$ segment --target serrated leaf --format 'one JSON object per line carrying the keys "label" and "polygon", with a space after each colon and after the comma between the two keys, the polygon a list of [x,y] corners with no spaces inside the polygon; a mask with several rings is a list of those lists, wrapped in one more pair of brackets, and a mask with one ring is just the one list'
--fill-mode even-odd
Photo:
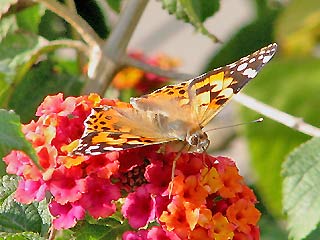
{"label": "serrated leaf", "polygon": [[289,236],[294,239],[297,240],[305,238],[308,234],[316,228],[320,221],[320,184],[319,186],[320,178],[320,138],[313,138],[313,139],[303,144],[294,150],[288,157],[282,166],[282,176],[284,177],[283,186],[283,207],[288,216],[288,220]]}
{"label": "serrated leaf", "polygon": [[45,238],[40,236],[39,234],[31,232],[15,233],[8,233],[0,232],[0,239],[3,240],[45,240]]}
{"label": "serrated leaf", "polygon": [[21,125],[19,116],[12,111],[8,111],[0,108],[0,159],[8,154],[13,150],[19,150],[23,151],[32,159],[35,164],[38,164],[37,156],[33,148],[30,143],[25,139],[24,135],[21,130]]}
{"label": "serrated leaf", "polygon": [[175,14],[176,17],[192,24],[197,30],[203,34],[209,36],[214,42],[218,41],[217,37],[209,32],[203,24],[206,19],[214,14],[219,8],[219,0],[210,1],[204,0],[162,0],[162,6],[171,14]]}
{"label": "serrated leaf", "polygon": [[42,62],[31,68],[19,85],[15,89],[13,93],[12,97],[9,102],[9,107],[15,110],[21,117],[22,122],[29,122],[30,120],[35,118],[35,113],[37,108],[46,96],[50,94],[54,94],[62,92],[67,96],[74,95],[79,95],[83,83],[78,79],[81,77],[74,76],[68,73],[65,66],[48,60],[49,61]]}
{"label": "serrated leaf", "polygon": [[46,212],[45,208],[47,205],[44,201],[40,203],[36,202],[28,205],[24,205],[15,201],[13,198],[13,195],[17,185],[17,177],[11,176],[4,176],[0,181],[0,232],[27,232],[29,231],[44,234],[48,231],[50,221],[48,221],[48,217],[45,216],[44,212]]}
{"label": "serrated leaf", "polygon": [[0,204],[2,204],[4,200],[8,198],[16,189],[18,184],[18,178],[17,176],[13,176],[5,175],[0,180]]}
{"label": "serrated leaf", "polygon": [[[277,59],[277,55],[246,88],[245,91],[259,100],[288,113],[302,118],[307,122],[315,125],[319,124],[319,113],[314,109],[320,109],[319,94],[317,89],[320,89],[320,82],[317,80],[320,76],[319,60],[314,58],[301,58]],[[256,126],[247,126],[246,129],[253,166],[256,172],[258,189],[262,196],[262,200],[270,212],[277,217],[281,217],[282,213],[282,179],[280,173],[281,165],[288,153],[300,144],[310,138],[303,134],[266,118],[262,125]],[[257,118],[259,114],[247,109],[243,109],[245,120]]]}

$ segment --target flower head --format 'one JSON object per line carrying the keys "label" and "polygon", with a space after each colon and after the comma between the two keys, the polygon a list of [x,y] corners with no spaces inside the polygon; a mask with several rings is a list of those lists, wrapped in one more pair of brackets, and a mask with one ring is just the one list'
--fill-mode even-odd
{"label": "flower head", "polygon": [[[53,225],[56,229],[61,229],[74,227],[78,221],[83,219],[86,213],[94,218],[108,218],[116,212],[121,213],[133,229],[123,234],[123,239],[215,239],[219,240],[230,239],[259,239],[259,229],[257,225],[260,215],[259,211],[255,207],[256,199],[252,191],[246,186],[233,161],[224,157],[212,157],[206,154],[173,152],[169,148],[165,150],[158,145],[154,145],[113,152],[92,156],[75,156],[71,154],[77,144],[84,130],[84,121],[90,113],[92,108],[102,105],[116,106],[124,108],[133,107],[129,104],[100,98],[96,93],[88,96],[63,98],[62,93],[54,96],[48,96],[39,107],[37,113],[38,119],[23,126],[23,132],[35,149],[42,169],[38,169],[27,155],[19,151],[13,151],[3,159],[7,165],[7,172],[21,177],[15,196],[16,200],[23,203],[43,200],[48,192],[52,195],[49,210],[54,218]],[[176,161],[175,177],[171,179],[172,165]]]}

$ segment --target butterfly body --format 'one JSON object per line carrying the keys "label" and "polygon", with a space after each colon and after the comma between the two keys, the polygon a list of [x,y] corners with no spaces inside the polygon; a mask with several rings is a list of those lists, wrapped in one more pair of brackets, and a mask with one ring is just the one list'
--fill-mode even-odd
{"label": "butterfly body", "polygon": [[159,89],[149,94],[136,98],[130,100],[131,107],[104,107],[94,108],[85,122],[85,130],[79,145],[74,152],[76,154],[93,155],[100,154],[111,151],[115,151],[150,145],[176,141],[183,141],[193,149],[198,152],[204,152],[208,147],[210,142],[207,135],[203,129],[231,98],[235,94],[239,92],[247,82],[254,78],[263,66],[269,61],[276,51],[277,44],[271,44],[259,50],[252,54],[224,67],[215,69],[211,71],[193,79],[173,85],[169,85]]}

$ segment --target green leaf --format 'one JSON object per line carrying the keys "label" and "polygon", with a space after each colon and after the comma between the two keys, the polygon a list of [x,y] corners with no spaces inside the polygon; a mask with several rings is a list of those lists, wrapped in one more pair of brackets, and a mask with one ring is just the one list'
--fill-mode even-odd
{"label": "green leaf", "polygon": [[32,35],[20,32],[11,33],[9,32],[0,42],[0,83],[1,87],[0,94],[0,105],[4,106],[8,92],[15,78],[18,67],[24,63],[30,60],[32,54],[45,44],[44,39]]}
{"label": "green leaf", "polygon": [[212,58],[206,66],[205,71],[208,71],[220,66],[224,66],[233,62],[245,56],[262,47],[267,45],[273,41],[272,34],[273,36],[273,26],[277,16],[278,11],[266,12],[263,18],[257,19],[247,25],[243,27],[227,42],[223,46]]}
{"label": "green leaf", "polygon": [[[302,117],[305,121],[315,125],[319,124],[319,113],[314,109],[320,109],[319,95],[320,83],[318,80],[320,76],[319,60],[315,58],[301,58],[277,59],[277,53],[276,58],[272,60],[250,84],[244,89],[248,94],[270,105],[295,116]],[[253,165],[257,178],[257,182],[258,190],[262,197],[262,201],[275,217],[282,217],[282,179],[280,174],[282,162],[291,150],[310,138],[303,134],[269,119],[265,119],[262,125],[246,126],[246,132]],[[259,114],[247,109],[243,109],[243,115],[246,121],[259,117]]]}
{"label": "green leaf", "polygon": [[161,0],[163,8],[167,10],[171,14],[175,14],[176,17],[190,23],[200,32],[205,35],[209,37],[214,41],[218,41],[217,37],[212,34],[207,30],[203,24],[205,20],[219,10],[219,0],[215,0],[211,1],[203,0]]}
{"label": "green leaf", "polygon": [[284,239],[288,239],[287,232],[286,234],[285,230],[280,227],[280,224],[275,221],[275,220],[264,214],[262,214],[259,224],[261,235],[261,240],[267,240]]}
{"label": "green leaf", "polygon": [[36,233],[30,232],[14,233],[0,232],[0,239],[7,240],[45,240],[45,238],[40,236],[40,235]]}
{"label": "green leaf", "polygon": [[45,9],[41,4],[36,4],[36,5],[23,9],[25,10],[20,11],[16,14],[17,22],[19,28],[29,32],[36,33],[38,33],[38,28],[41,21],[42,16],[44,15]]}
{"label": "green leaf", "polygon": [[3,176],[0,182],[0,232],[11,232],[15,233],[22,232],[33,232],[45,234],[48,230],[49,226],[48,221],[48,216],[44,216],[49,213],[44,214],[45,210],[46,203],[44,201],[40,203],[36,202],[31,204],[25,205],[17,202],[13,199],[13,195],[17,185],[18,177],[12,176],[8,176]]}
{"label": "green leaf", "polygon": [[320,26],[320,2],[317,0],[311,0],[303,2],[298,0],[293,0],[289,2],[288,1],[288,5],[280,15],[278,20],[275,26],[275,34],[277,41],[282,48],[284,53],[289,55],[304,55],[308,54],[310,55],[314,54],[315,48],[317,47],[319,40],[319,32],[318,30]]}
{"label": "green leaf", "polygon": [[16,189],[18,184],[18,177],[16,176],[11,176],[7,175],[0,178],[0,204],[2,205],[5,200],[10,197],[11,194],[15,192]]}
{"label": "green leaf", "polygon": [[101,8],[100,8],[98,3],[94,1],[75,1],[77,12],[82,18],[86,20],[89,24],[97,33],[101,38],[106,39],[108,36],[110,31],[107,20],[104,15]]}
{"label": "green leaf", "polygon": [[21,82],[15,89],[13,93],[12,97],[9,102],[9,107],[15,110],[21,117],[22,122],[29,122],[30,120],[35,118],[35,113],[37,108],[46,96],[63,92],[66,96],[75,95],[79,95],[82,85],[82,83],[77,76],[70,75],[66,69],[65,64],[61,65],[48,60],[49,61],[42,62],[30,69],[30,70]]}
{"label": "green leaf", "polygon": [[65,38],[70,38],[70,30],[68,27],[66,22],[61,18],[54,13],[50,11],[45,11],[44,15],[43,16],[39,25],[39,35],[43,36],[46,39],[51,40],[55,40]]}
{"label": "green leaf", "polygon": [[82,222],[82,224],[78,224],[73,230],[75,230],[75,232],[74,236],[75,236],[77,240],[86,240],[88,239],[93,240],[104,239],[117,240],[126,231],[131,230],[131,229],[130,225],[126,222],[121,223],[113,219],[107,220],[110,218],[108,218],[104,220],[106,221],[101,221],[106,223],[106,225],[101,225],[101,222],[97,224],[91,224],[85,221]]}
{"label": "green leaf", "polygon": [[316,228],[320,221],[320,184],[319,186],[320,178],[320,138],[314,138],[301,145],[290,154],[282,166],[282,175],[284,179],[283,184],[283,200],[284,210],[288,215],[288,220],[289,236],[294,239],[297,240],[305,238],[308,234]]}
{"label": "green leaf", "polygon": [[25,152],[33,161],[36,165],[38,163],[37,156],[35,152],[30,143],[25,139],[24,135],[21,130],[20,117],[12,111],[8,111],[0,108],[0,159],[8,154],[13,150],[20,150]]}
{"label": "green leaf", "polygon": [[108,4],[115,12],[120,13],[121,7],[121,2],[123,1],[119,0],[106,0]]}

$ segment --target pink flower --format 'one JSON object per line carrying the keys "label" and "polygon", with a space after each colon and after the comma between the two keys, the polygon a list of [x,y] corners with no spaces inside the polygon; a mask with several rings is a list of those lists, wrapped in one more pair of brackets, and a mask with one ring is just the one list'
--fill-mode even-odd
{"label": "pink flower", "polygon": [[122,213],[128,220],[130,225],[135,228],[139,228],[144,226],[148,223],[155,218],[155,201],[148,191],[147,187],[141,187],[137,188],[137,189],[134,193],[130,193],[126,198],[124,205],[122,207]]}
{"label": "pink flower", "polygon": [[155,226],[148,230],[140,230],[136,232],[130,231],[125,232],[123,235],[122,239],[125,240],[181,240],[174,232],[170,232],[165,230],[159,226]]}
{"label": "pink flower", "polygon": [[20,176],[29,176],[26,178],[30,179],[37,180],[41,178],[41,174],[37,167],[33,164],[30,158],[24,153],[20,151],[12,151],[10,154],[3,158],[4,161],[7,165],[6,171],[10,174],[14,174]]}
{"label": "pink flower", "polygon": [[17,191],[16,191],[15,195],[15,199],[19,202],[26,204],[28,204],[35,200],[40,201],[44,199],[47,188],[46,184],[44,184],[42,180],[35,181],[29,180],[21,180],[18,185]]}
{"label": "pink flower", "polygon": [[57,114],[60,116],[66,116],[71,113],[74,109],[76,103],[75,98],[68,98],[65,100],[63,100],[63,95],[64,94],[60,93],[54,96],[47,96],[44,100],[43,102],[37,110],[36,115],[37,116],[48,115],[53,114]]}
{"label": "pink flower", "polygon": [[111,184],[109,180],[93,176],[91,176],[86,178],[86,184],[87,189],[85,193],[80,200],[81,205],[87,210],[89,214],[95,218],[103,217],[107,217],[111,215],[115,212],[116,208],[115,204],[111,202],[120,198],[120,189],[115,185]]}
{"label": "pink flower", "polygon": [[63,166],[58,167],[53,173],[51,179],[47,183],[48,187],[58,203],[63,204],[70,202],[74,202],[80,199],[85,191],[86,181],[83,177],[83,173],[81,168],[77,167],[67,168]]}
{"label": "pink flower", "polygon": [[55,218],[53,221],[53,226],[54,224],[55,229],[66,229],[74,227],[78,220],[79,220],[83,219],[85,215],[85,211],[83,207],[77,203],[68,203],[64,205],[62,205],[54,201],[53,201],[49,204],[49,208],[50,212]]}
{"label": "pink flower", "polygon": [[130,231],[125,232],[122,237],[123,240],[148,240],[147,233],[148,235],[148,230],[140,230],[136,232]]}

